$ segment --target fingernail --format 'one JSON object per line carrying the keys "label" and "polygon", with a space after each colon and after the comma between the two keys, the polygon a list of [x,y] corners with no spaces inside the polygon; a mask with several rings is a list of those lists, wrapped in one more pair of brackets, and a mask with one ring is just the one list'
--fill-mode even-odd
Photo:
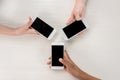
{"label": "fingernail", "polygon": [[62,61],[62,58],[59,58],[59,61]]}

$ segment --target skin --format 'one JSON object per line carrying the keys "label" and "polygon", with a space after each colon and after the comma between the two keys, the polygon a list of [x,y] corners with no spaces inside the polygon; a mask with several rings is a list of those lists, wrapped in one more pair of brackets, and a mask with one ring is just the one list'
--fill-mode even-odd
{"label": "skin", "polygon": [[[30,34],[37,34],[34,30],[29,28],[32,23],[32,19],[30,18],[29,17],[29,21],[24,25],[18,28],[14,28],[16,29],[12,28],[8,27],[10,26],[0,25],[0,34],[11,35],[17,35]],[[66,24],[68,25],[69,24],[75,21],[76,20],[81,20],[84,14],[86,5],[86,0],[75,0],[75,4],[73,9],[71,15]]]}
{"label": "skin", "polygon": [[[60,58],[59,61],[65,66],[65,70],[78,79],[83,80],[101,80],[88,74],[80,69],[71,59],[66,51],[64,53],[64,59]],[[11,35],[16,35],[31,34],[37,34],[34,30],[29,28],[32,23],[33,22],[31,18],[29,18],[29,21],[24,25],[18,28],[11,28],[7,26],[3,25],[0,25],[0,34]],[[81,20],[83,16],[85,11],[86,1],[87,0],[75,0],[75,4],[70,17],[67,22],[67,24],[69,24],[75,21],[76,20]],[[51,58],[49,58],[49,62],[48,60],[47,64],[51,64]]]}
{"label": "skin", "polygon": [[[64,66],[66,71],[76,78],[80,80],[101,80],[97,78],[90,75],[79,68],[71,59],[66,51],[64,53],[64,59],[60,58],[59,60]],[[51,65],[51,57],[50,57],[47,63],[49,65]]]}
{"label": "skin", "polygon": [[70,17],[67,21],[66,23],[67,25],[75,21],[76,19],[77,21],[82,19],[84,15],[85,11],[86,4],[87,0],[75,0],[75,4]]}
{"label": "skin", "polygon": [[33,22],[31,17],[29,17],[29,21],[25,24],[17,28],[10,28],[9,26],[1,25],[0,26],[0,34],[9,35],[14,35],[15,36],[27,34],[36,34],[38,33],[34,31],[36,30],[32,29],[29,28]]}

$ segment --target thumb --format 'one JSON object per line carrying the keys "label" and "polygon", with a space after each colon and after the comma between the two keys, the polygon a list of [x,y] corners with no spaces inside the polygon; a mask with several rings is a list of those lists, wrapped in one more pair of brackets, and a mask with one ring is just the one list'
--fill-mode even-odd
{"label": "thumb", "polygon": [[33,22],[31,17],[29,17],[29,20],[27,24],[28,24],[28,27],[30,27]]}
{"label": "thumb", "polygon": [[65,66],[67,66],[67,63],[64,59],[60,58],[59,61]]}
{"label": "thumb", "polygon": [[74,16],[72,14],[71,17],[67,20],[66,24],[68,25],[73,22],[75,21]]}
{"label": "thumb", "polygon": [[77,15],[76,13],[75,18],[77,21],[81,20],[81,17],[78,13]]}

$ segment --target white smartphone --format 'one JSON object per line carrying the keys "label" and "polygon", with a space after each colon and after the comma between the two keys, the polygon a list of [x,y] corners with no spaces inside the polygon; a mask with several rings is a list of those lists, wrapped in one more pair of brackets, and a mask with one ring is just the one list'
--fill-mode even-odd
{"label": "white smartphone", "polygon": [[64,69],[64,68],[63,64],[59,62],[59,58],[63,58],[64,52],[64,43],[60,42],[53,42],[51,46],[52,46],[51,49],[52,47],[51,51],[52,49],[52,60],[51,69]]}
{"label": "white smartphone", "polygon": [[76,21],[67,26],[62,29],[63,37],[66,39],[64,40],[69,40],[70,39],[76,35],[80,32],[84,30],[85,28],[86,30],[86,27],[81,19],[80,21]]}
{"label": "white smartphone", "polygon": [[36,30],[36,31],[40,33],[44,36],[49,40],[53,38],[53,37],[56,32],[56,30],[52,27],[39,18],[37,17],[31,26],[32,28]]}

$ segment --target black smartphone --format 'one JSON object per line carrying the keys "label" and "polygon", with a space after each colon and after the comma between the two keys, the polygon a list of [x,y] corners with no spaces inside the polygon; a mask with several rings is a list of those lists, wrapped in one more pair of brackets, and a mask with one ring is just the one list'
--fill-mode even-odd
{"label": "black smartphone", "polygon": [[63,35],[66,40],[68,40],[74,36],[78,33],[85,29],[86,29],[86,27],[82,20],[78,21],[76,21],[67,26],[62,29]]}
{"label": "black smartphone", "polygon": [[64,50],[64,43],[60,42],[53,42],[52,45],[52,64],[51,69],[64,69],[64,68],[63,64],[59,62],[59,58],[63,58]]}
{"label": "black smartphone", "polygon": [[56,31],[54,28],[49,25],[39,18],[37,17],[31,26],[32,28],[36,30],[36,31],[40,33],[44,36],[49,40],[53,37]]}

